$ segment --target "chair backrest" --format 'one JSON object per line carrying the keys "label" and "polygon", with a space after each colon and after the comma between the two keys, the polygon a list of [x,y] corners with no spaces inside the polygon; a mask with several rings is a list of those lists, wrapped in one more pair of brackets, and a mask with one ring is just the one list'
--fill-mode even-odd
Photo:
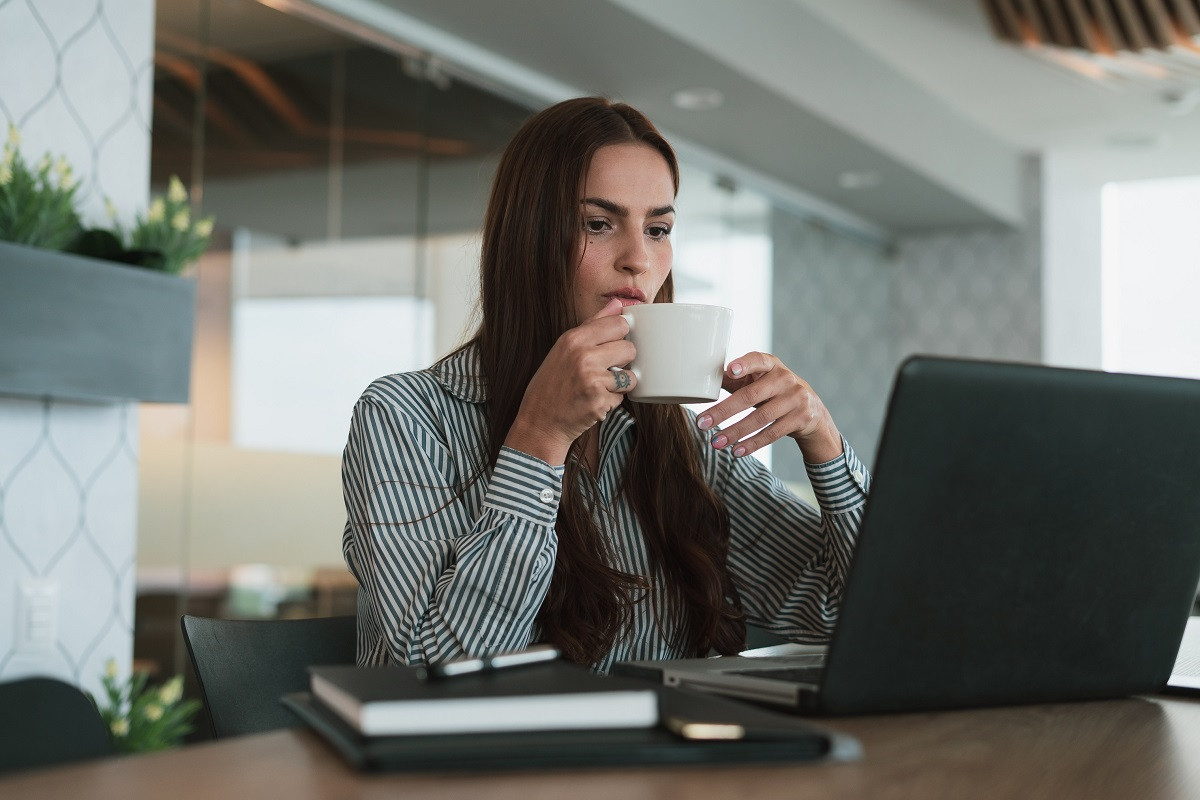
{"label": "chair backrest", "polygon": [[280,703],[281,696],[287,693],[307,690],[309,686],[308,666],[355,663],[356,617],[348,616],[290,620],[223,620],[184,615],[181,622],[185,639],[215,736],[219,738],[300,725],[299,720]]}
{"label": "chair backrest", "polygon": [[33,677],[0,683],[0,773],[114,755],[115,748],[106,725],[92,701],[76,686],[53,678]]}

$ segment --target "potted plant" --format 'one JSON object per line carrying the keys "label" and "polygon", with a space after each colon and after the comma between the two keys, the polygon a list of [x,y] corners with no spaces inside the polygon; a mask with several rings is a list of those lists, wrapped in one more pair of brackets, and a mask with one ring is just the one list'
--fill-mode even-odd
{"label": "potted plant", "polygon": [[183,699],[183,678],[178,674],[159,686],[148,686],[149,676],[146,672],[133,672],[127,681],[120,681],[116,661],[109,659],[102,680],[104,691],[102,698],[91,697],[108,728],[116,750],[121,753],[150,752],[179,746],[185,735],[193,731],[192,720],[201,705],[197,699]]}
{"label": "potted plant", "polygon": [[70,166],[63,157],[52,163],[49,155],[44,156],[36,167],[31,168],[19,154],[20,137],[15,127],[11,125],[0,165],[0,240],[56,250],[66,249],[76,238],[80,229],[80,219],[75,207],[75,197],[78,186]]}
{"label": "potted plant", "polygon": [[127,232],[110,212],[111,227],[82,230],[75,206],[76,180],[67,162],[47,156],[32,168],[19,153],[20,135],[11,127],[0,165],[0,342],[0,393],[94,400],[132,400],[158,402],[188,402],[195,298],[195,283],[177,274],[205,250],[212,230],[212,219],[192,219],[184,185],[174,177],[165,197],[157,197]]}

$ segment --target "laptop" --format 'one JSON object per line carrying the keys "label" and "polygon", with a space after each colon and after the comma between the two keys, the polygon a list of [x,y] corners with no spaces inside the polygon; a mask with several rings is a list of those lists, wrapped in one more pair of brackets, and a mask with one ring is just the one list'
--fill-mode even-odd
{"label": "laptop", "polygon": [[1172,694],[1180,694],[1192,696],[1200,696],[1200,616],[1193,615],[1188,619],[1182,641],[1179,648],[1173,668],[1164,692]]}
{"label": "laptop", "polygon": [[916,355],[901,365],[893,386],[867,505],[836,629],[826,652],[800,646],[774,648],[746,657],[621,662],[614,673],[646,677],[813,714],[862,714],[1109,698],[1161,690],[1171,673],[1200,578],[1200,381]]}

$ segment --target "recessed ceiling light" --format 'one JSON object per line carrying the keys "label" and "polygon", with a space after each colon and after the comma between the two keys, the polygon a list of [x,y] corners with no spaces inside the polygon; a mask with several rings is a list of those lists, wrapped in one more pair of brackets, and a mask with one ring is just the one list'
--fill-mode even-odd
{"label": "recessed ceiling light", "polygon": [[1162,134],[1131,132],[1110,135],[1105,141],[1110,148],[1132,151],[1153,150],[1163,146],[1166,137]]}
{"label": "recessed ceiling light", "polygon": [[882,176],[879,172],[872,170],[859,170],[857,171],[847,171],[843,172],[838,175],[838,183],[843,189],[854,190],[863,189],[876,187],[882,183]]}
{"label": "recessed ceiling light", "polygon": [[672,102],[678,108],[686,110],[710,110],[720,107],[724,100],[723,94],[718,90],[713,88],[698,87],[677,91],[672,96]]}

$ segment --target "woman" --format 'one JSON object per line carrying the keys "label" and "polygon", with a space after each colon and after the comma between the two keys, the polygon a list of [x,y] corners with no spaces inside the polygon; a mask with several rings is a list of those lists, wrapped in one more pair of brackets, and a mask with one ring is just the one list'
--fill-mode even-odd
{"label": "woman", "polygon": [[[731,395],[698,417],[679,406],[638,404],[624,398],[635,382],[624,366],[635,356],[620,309],[636,302],[671,302],[671,240],[678,169],[673,150],[637,110],[596,97],[562,102],[532,117],[515,136],[501,159],[485,218],[481,272],[482,322],[470,342],[426,371],[383,377],[368,387],[356,406],[342,467],[347,514],[342,551],[359,584],[359,664],[428,663],[551,642],[572,660],[605,672],[618,660],[695,656],[743,649],[747,621],[801,642],[827,639],[836,618],[869,479],[813,390],[770,354],[748,353],[729,362],[722,384]],[[786,435],[798,442],[821,509],[794,498],[750,453]],[[721,430],[726,419],[753,406],[748,417]]]}

